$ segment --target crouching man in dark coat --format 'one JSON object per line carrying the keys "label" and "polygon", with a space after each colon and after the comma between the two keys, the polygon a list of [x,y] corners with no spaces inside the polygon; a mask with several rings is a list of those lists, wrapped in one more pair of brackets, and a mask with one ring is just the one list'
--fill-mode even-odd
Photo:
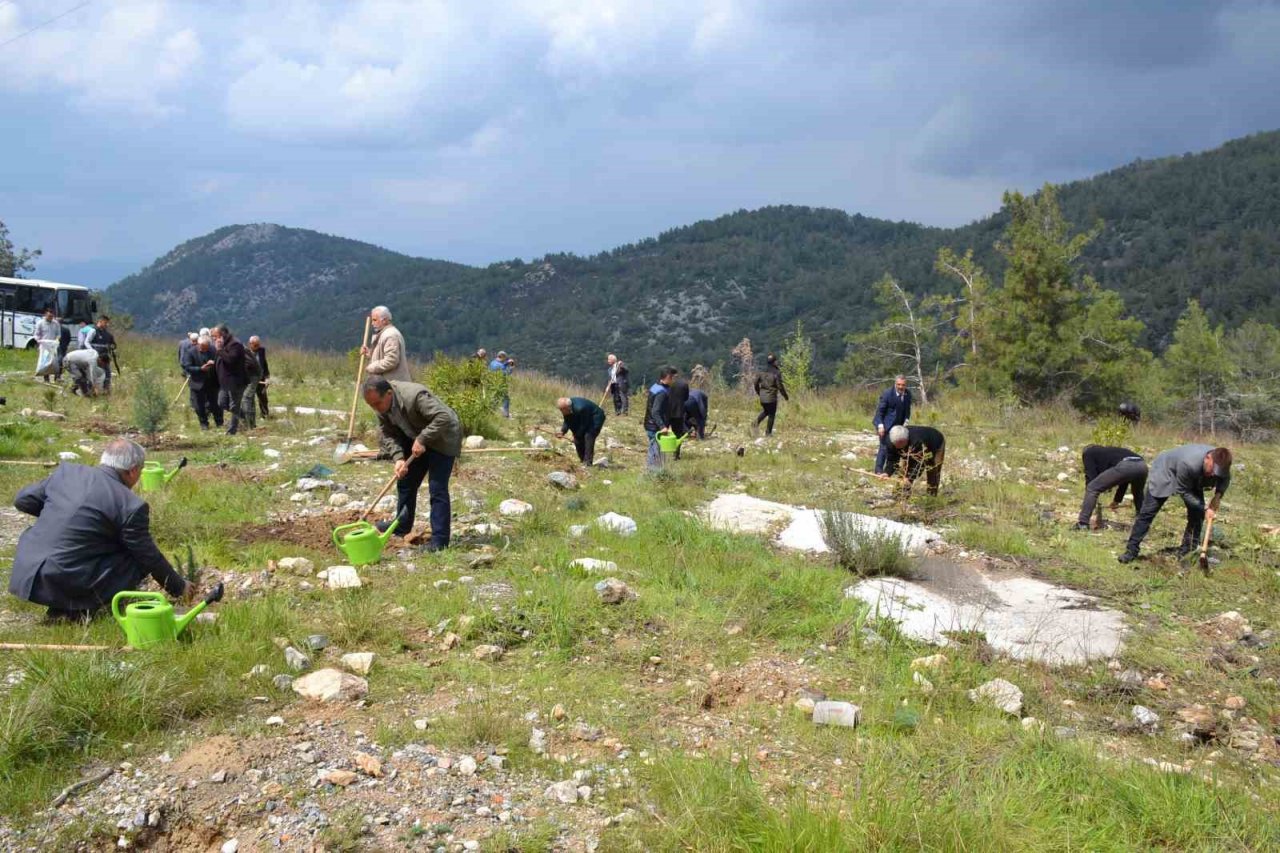
{"label": "crouching man in dark coat", "polygon": [[185,600],[193,599],[196,586],[185,581],[173,568],[153,541],[149,528],[149,505],[132,491],[139,479],[145,456],[143,448],[128,439],[119,438],[108,442],[98,467],[61,463],[47,479],[21,489],[13,503],[18,510],[36,517],[36,522],[20,535],[8,590],[15,596],[47,607],[49,618],[84,618],[107,606],[117,592],[136,589],[148,574],[171,596]]}
{"label": "crouching man in dark coat", "polygon": [[[431,538],[424,550],[432,552],[448,548],[451,531],[451,506],[449,483],[455,461],[462,449],[462,426],[457,413],[420,384],[370,377],[363,385],[364,400],[378,415],[382,451],[393,460],[397,485],[397,506],[395,535],[407,537],[412,531],[416,513],[417,495],[423,481],[427,480],[430,508]],[[380,532],[385,532],[394,520],[385,520],[376,525]]]}
{"label": "crouching man in dark coat", "polygon": [[583,465],[589,467],[593,465],[595,444],[606,420],[606,415],[603,409],[593,401],[580,397],[562,397],[557,400],[557,407],[563,416],[563,425],[558,435],[563,436],[567,433],[572,433],[577,454]]}

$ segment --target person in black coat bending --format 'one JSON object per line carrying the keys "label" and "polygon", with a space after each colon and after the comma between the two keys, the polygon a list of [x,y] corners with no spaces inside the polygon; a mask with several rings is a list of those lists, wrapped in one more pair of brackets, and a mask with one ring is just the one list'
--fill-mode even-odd
{"label": "person in black coat bending", "polygon": [[889,430],[888,458],[883,478],[891,478],[897,471],[899,464],[905,461],[906,491],[908,495],[912,485],[922,472],[926,475],[928,495],[937,495],[940,482],[940,476],[945,454],[945,438],[939,430],[931,427],[917,426],[907,427],[899,425]]}
{"label": "person in black coat bending", "polygon": [[1113,512],[1119,509],[1127,489],[1133,489],[1135,512],[1139,510],[1148,477],[1148,466],[1140,455],[1126,448],[1095,445],[1089,445],[1084,448],[1082,458],[1086,483],[1086,493],[1074,530],[1089,530],[1090,517],[1094,514],[1100,496],[1112,488],[1116,489],[1110,508]]}
{"label": "person in black coat bending", "polygon": [[705,439],[705,429],[707,424],[709,408],[709,399],[707,393],[698,389],[691,389],[684,408],[687,427],[699,440]]}
{"label": "person in black coat bending", "polygon": [[[690,387],[687,381],[677,372],[673,377],[669,387],[667,404],[668,408],[668,425],[673,434],[679,437],[684,435],[687,431],[685,407],[690,393]],[[673,455],[675,459],[680,459],[680,451],[678,448]]]}
{"label": "person in black coat bending", "polygon": [[875,473],[879,474],[885,471],[885,467],[889,452],[889,442],[888,435],[894,426],[908,426],[911,412],[912,398],[905,376],[900,375],[895,378],[894,387],[886,390],[880,398],[873,417],[873,425],[876,429],[880,440],[880,447],[878,451],[875,466]]}
{"label": "person in black coat bending", "polygon": [[35,523],[20,534],[8,590],[17,597],[47,607],[49,618],[79,619],[90,616],[109,604],[117,592],[136,589],[148,574],[171,596],[189,601],[195,596],[195,585],[184,580],[162,554],[149,533],[149,505],[132,491],[140,477],[146,451],[129,439],[117,438],[107,443],[97,467],[68,463],[60,464],[48,478],[19,490],[13,505],[22,512],[36,517]]}
{"label": "person in black coat bending", "polygon": [[581,462],[589,468],[593,463],[595,444],[606,420],[606,413],[601,407],[592,401],[582,397],[562,397],[557,400],[557,407],[562,414],[564,419],[559,435],[563,437],[567,433],[572,433],[576,451]]}

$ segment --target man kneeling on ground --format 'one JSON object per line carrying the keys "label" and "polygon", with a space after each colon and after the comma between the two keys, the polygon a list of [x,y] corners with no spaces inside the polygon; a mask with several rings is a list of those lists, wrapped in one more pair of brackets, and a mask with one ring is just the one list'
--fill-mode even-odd
{"label": "man kneeling on ground", "polygon": [[144,449],[128,439],[120,438],[108,442],[97,467],[62,462],[47,479],[21,489],[13,503],[18,510],[36,517],[36,522],[20,535],[8,591],[15,596],[47,607],[49,618],[82,619],[107,606],[117,592],[136,589],[148,574],[171,596],[188,601],[195,597],[195,585],[184,581],[156,546],[149,530],[149,505],[132,491],[138,481],[145,458]]}
{"label": "man kneeling on ground", "polygon": [[[462,427],[458,415],[423,386],[414,382],[392,381],[376,377],[367,380],[362,388],[365,401],[378,415],[382,449],[394,462],[397,487],[396,536],[408,536],[412,531],[415,519],[417,495],[424,477],[428,482],[431,536],[426,551],[439,551],[449,546],[451,526],[451,505],[449,483],[455,460],[462,450]],[[385,532],[393,522],[386,520],[376,525],[380,532]]]}
{"label": "man kneeling on ground", "polygon": [[593,464],[595,444],[606,420],[606,413],[601,407],[592,401],[581,397],[563,397],[558,399],[557,406],[564,418],[559,435],[563,437],[567,433],[572,433],[577,454],[583,465],[589,467]]}
{"label": "man kneeling on ground", "polygon": [[1127,489],[1131,487],[1133,491],[1135,512],[1139,510],[1148,475],[1148,467],[1140,455],[1126,448],[1095,445],[1087,445],[1082,455],[1086,484],[1085,496],[1074,530],[1088,530],[1090,521],[1101,495],[1112,488],[1116,489],[1110,508],[1113,512],[1119,509]]}
{"label": "man kneeling on ground", "polygon": [[912,484],[923,471],[926,476],[928,495],[937,495],[945,452],[945,438],[939,430],[925,426],[905,426],[897,425],[890,429],[884,478],[891,478],[898,469],[899,464],[905,460],[906,491],[909,495]]}
{"label": "man kneeling on ground", "polygon": [[[1180,496],[1186,508],[1186,524],[1178,554],[1184,557],[1198,546],[1203,520],[1215,518],[1222,497],[1229,485],[1232,454],[1228,448],[1199,444],[1191,444],[1168,450],[1158,455],[1153,462],[1143,501],[1123,554],[1117,558],[1120,563],[1129,563],[1138,558],[1140,546],[1154,519],[1166,501],[1176,493]],[[1204,497],[1205,487],[1214,487],[1215,493],[1207,509]]]}

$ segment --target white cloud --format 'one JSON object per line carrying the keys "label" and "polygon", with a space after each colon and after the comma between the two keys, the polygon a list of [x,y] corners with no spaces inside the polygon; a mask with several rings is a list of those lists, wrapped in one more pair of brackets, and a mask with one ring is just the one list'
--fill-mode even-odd
{"label": "white cloud", "polygon": [[[184,26],[165,0],[117,0],[110,5],[92,6],[20,38],[0,55],[0,88],[39,92],[51,87],[66,90],[85,111],[122,110],[136,115],[161,116],[177,110],[176,95],[202,58],[202,45],[194,29]],[[42,2],[14,3],[0,14],[0,40],[14,38],[48,20],[57,11]]]}

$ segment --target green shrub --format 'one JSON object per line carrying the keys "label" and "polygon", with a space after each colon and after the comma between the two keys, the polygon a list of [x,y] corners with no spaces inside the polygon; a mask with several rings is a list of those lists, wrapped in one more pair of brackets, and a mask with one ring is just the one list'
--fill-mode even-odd
{"label": "green shrub", "polygon": [[902,538],[889,531],[865,526],[851,513],[821,511],[819,519],[821,532],[838,565],[854,574],[865,577],[880,576],[911,577],[914,563]]}
{"label": "green shrub", "polygon": [[475,358],[453,359],[438,353],[422,373],[423,383],[458,414],[466,435],[481,435],[491,439],[499,437],[497,409],[508,392],[508,376],[500,371],[490,370],[487,365]]}
{"label": "green shrub", "polygon": [[158,434],[167,424],[169,412],[169,400],[161,382],[153,370],[145,369],[138,373],[133,396],[133,424],[153,442]]}

